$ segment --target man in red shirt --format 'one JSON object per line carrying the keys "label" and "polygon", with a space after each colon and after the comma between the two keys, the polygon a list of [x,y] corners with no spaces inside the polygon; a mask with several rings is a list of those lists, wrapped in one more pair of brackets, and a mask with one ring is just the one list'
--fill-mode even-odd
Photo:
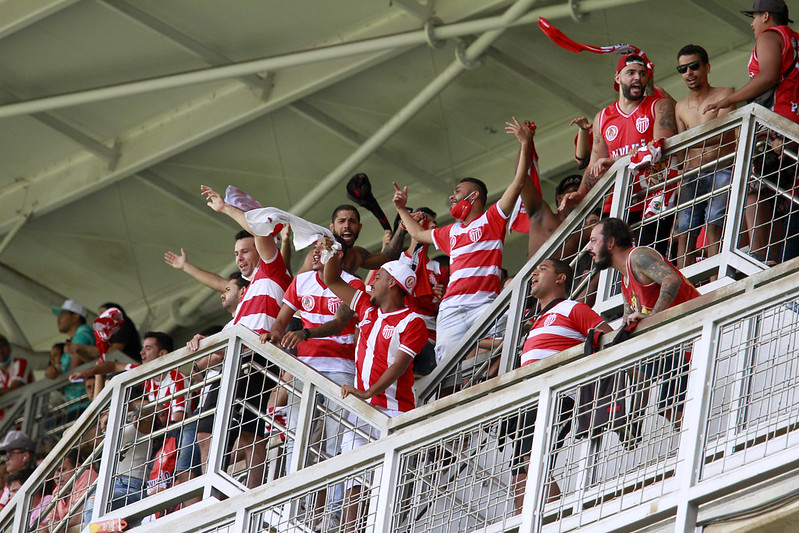
{"label": "man in red shirt", "polygon": [[[633,246],[633,236],[627,224],[618,218],[609,218],[599,221],[592,231],[587,249],[598,271],[611,267],[621,273],[624,302],[624,323],[629,324],[697,297],[701,294],[680,272],[656,251],[650,248]],[[678,428],[682,412],[682,405],[687,382],[688,362],[690,354],[686,352],[684,356],[665,356],[662,361],[646,365],[644,372],[647,381],[659,376],[666,378],[661,386],[659,408],[667,419],[672,420],[671,406],[677,401],[675,423]],[[647,393],[644,389],[641,404],[643,409],[647,402]],[[644,376],[635,376],[641,387]]]}
{"label": "man in red shirt", "polygon": [[[373,283],[371,295],[357,289],[342,279],[340,262],[343,254],[339,251],[326,264],[324,270],[324,281],[331,291],[350,307],[359,318],[359,334],[356,350],[356,379],[354,385],[341,385],[342,398],[352,395],[367,401],[374,407],[389,416],[394,416],[415,408],[414,378],[412,368],[413,359],[426,345],[428,338],[427,330],[424,320],[405,306],[405,296],[412,295],[417,277],[410,267],[398,261],[385,262],[378,272]],[[354,485],[346,490],[343,528],[352,527],[358,517],[360,486]],[[342,445],[342,452],[350,451],[367,443],[366,438],[354,432],[348,432]],[[329,238],[318,241],[317,248],[320,254],[325,248],[330,249],[332,243]],[[370,429],[352,419],[353,423],[368,434]]]}
{"label": "man in red shirt", "polygon": [[[584,342],[593,329],[608,333],[611,329],[604,319],[584,303],[568,299],[572,287],[573,271],[567,263],[557,259],[548,259],[541,262],[533,272],[530,284],[530,294],[538,300],[539,310],[522,349],[521,366],[530,364]],[[517,512],[521,512],[537,410],[532,409],[520,416],[514,439],[514,452],[511,462],[514,492],[514,501]],[[574,397],[563,396],[558,407],[558,421],[562,426],[552,447],[553,451],[549,465],[550,470],[554,465],[557,451],[562,446],[571,426]],[[553,479],[549,484],[549,497],[560,495],[560,489]]]}
{"label": "man in red shirt", "polygon": [[[617,160],[657,139],[673,136],[677,131],[673,99],[656,96],[646,96],[645,91],[651,76],[646,58],[636,54],[629,54],[619,59],[614,79],[614,87],[618,92],[618,100],[598,113],[593,121],[594,141],[589,163],[578,191],[564,195],[560,206],[561,210],[575,207],[600,180]],[[632,197],[627,217],[630,224],[641,221],[647,207],[663,189],[647,194],[647,172],[632,184]],[[640,242],[647,244],[664,241],[670,231],[670,224],[647,224],[642,230]],[[603,206],[603,217],[610,213],[612,195]]]}

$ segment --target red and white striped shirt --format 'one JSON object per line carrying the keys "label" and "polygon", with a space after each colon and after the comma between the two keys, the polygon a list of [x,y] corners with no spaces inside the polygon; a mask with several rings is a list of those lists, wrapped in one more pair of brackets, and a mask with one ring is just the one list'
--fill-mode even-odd
{"label": "red and white striped shirt", "polygon": [[[182,372],[173,369],[167,373],[163,379],[158,380],[154,378],[148,379],[143,383],[144,391],[149,402],[159,402],[163,399],[183,390],[187,389],[188,382],[187,378]],[[169,399],[169,421],[176,421],[175,414],[186,411],[186,395],[181,395]],[[138,364],[127,364],[124,370],[130,370],[142,366]]]}
{"label": "red and white striped shirt", "polygon": [[[428,337],[431,342],[435,342],[436,338],[436,319],[440,302],[437,295],[433,294],[431,295],[415,295],[408,299],[408,305],[411,310],[421,316],[424,320],[428,329]],[[439,285],[446,286],[448,281],[448,275],[437,261],[428,261],[425,266],[430,286]],[[408,265],[416,271],[416,265],[414,265],[414,258],[406,251],[399,256],[398,260]],[[418,291],[419,286],[418,282],[416,286]]]}
{"label": "red and white striped shirt", "polygon": [[477,306],[490,303],[500,291],[500,281],[505,232],[508,216],[501,211],[497,204],[492,204],[485,213],[467,225],[457,222],[433,230],[432,236],[435,247],[450,256],[450,279],[440,309],[458,306]]}
{"label": "red and white striped shirt", "polygon": [[275,321],[279,312],[284,293],[292,280],[279,253],[277,253],[274,259],[267,263],[261,259],[239,304],[235,313],[234,324],[241,324],[258,334],[268,333]]}
{"label": "red and white striped shirt", "polygon": [[[427,329],[423,319],[407,307],[390,313],[383,313],[379,308],[370,304],[370,296],[365,292],[357,290],[350,306],[359,318],[358,326],[360,330],[356,351],[356,387],[363,391],[368,390],[396,360],[399,350],[413,357],[418,354],[428,342]],[[411,363],[402,375],[383,392],[372,397],[368,401],[373,405],[395,411],[407,412],[415,407],[414,377]]]}
{"label": "red and white striped shirt", "polygon": [[524,344],[521,359],[522,366],[544,358],[584,342],[590,329],[595,328],[605,321],[586,304],[572,300],[564,300],[554,306],[535,320]]}
{"label": "red and white striped shirt", "polygon": [[[321,280],[318,272],[308,271],[297,275],[284,294],[283,302],[295,311],[299,310],[303,328],[312,328],[323,324],[333,319],[342,302]],[[338,372],[355,373],[355,317],[352,318],[340,335],[330,337],[311,338],[297,345],[297,354],[298,358],[319,372]],[[358,278],[342,270],[341,278],[356,289],[365,291],[365,284]]]}
{"label": "red and white striped shirt", "polygon": [[8,388],[13,382],[18,381],[25,385],[33,382],[33,378],[30,365],[29,365],[27,360],[22,358],[13,358],[8,365],[0,365],[0,388]]}

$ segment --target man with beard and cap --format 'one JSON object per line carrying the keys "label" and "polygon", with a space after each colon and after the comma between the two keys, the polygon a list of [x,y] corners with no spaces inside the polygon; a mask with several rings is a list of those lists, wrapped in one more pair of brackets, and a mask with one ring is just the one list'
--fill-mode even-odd
{"label": "man with beard and cap", "polygon": [[[577,205],[599,181],[617,160],[658,139],[672,136],[677,132],[673,99],[657,96],[646,96],[645,91],[651,75],[646,58],[636,54],[629,54],[619,59],[614,79],[614,87],[618,92],[618,100],[598,113],[594,120],[594,142],[588,167],[583,175],[582,183],[576,192],[565,194],[559,208],[563,210]],[[633,199],[627,215],[628,221],[632,224],[643,220],[644,211],[657,194],[647,195],[640,178],[632,184]],[[647,244],[662,240],[655,233],[667,235],[671,228],[664,224],[648,224],[640,237],[641,242]],[[612,194],[601,209],[604,217],[610,213]]]}
{"label": "man with beard and cap", "polygon": [[496,204],[487,205],[487,188],[481,180],[469,177],[461,179],[450,198],[450,214],[456,219],[455,223],[433,229],[425,229],[406,209],[408,194],[407,185],[403,190],[395,183],[394,205],[411,237],[421,244],[431,244],[451,257],[450,278],[437,317],[436,359],[439,364],[462,339],[500,292],[500,276],[507,223],[516,201],[529,178],[530,154],[529,148],[534,133],[527,125],[519,123],[514,116],[513,122],[506,122],[506,133],[514,135],[521,145],[515,176]]}
{"label": "man with beard and cap", "polygon": [[[712,87],[707,79],[711,68],[706,50],[699,45],[689,44],[680,49],[677,55],[678,64],[676,68],[689,89],[689,96],[677,102],[675,110],[678,132],[682,132],[730,112],[734,107],[723,108],[711,113],[701,113],[705,103],[732,94],[733,89],[724,87]],[[688,149],[683,166],[684,174],[679,193],[679,204],[687,203],[695,198],[725,187],[731,182],[731,163],[711,164],[723,156],[731,154],[735,151],[734,131],[723,134],[704,141],[700,148]],[[697,254],[696,241],[702,227],[706,227],[708,245],[706,257],[716,255],[719,250],[720,240],[726,212],[728,196],[726,192],[678,211],[675,230],[677,236],[677,266],[681,268],[696,262]]]}
{"label": "man with beard and cap", "polygon": [[[652,248],[633,245],[633,236],[627,224],[619,218],[605,218],[594,226],[587,248],[597,270],[603,270],[612,267],[622,275],[621,289],[624,301],[623,324],[632,324],[659,312],[700,296],[696,288],[671,264]],[[661,386],[659,410],[664,411],[667,419],[672,420],[670,407],[676,399],[681,399],[687,386],[687,365],[690,354],[686,352],[683,359],[680,353],[666,357],[662,360],[645,366],[643,375],[633,376],[639,388],[645,388],[642,384],[656,377],[668,375],[671,379],[665,379]],[[682,411],[682,401],[678,402],[675,424],[679,425]],[[641,403],[644,407],[648,401],[645,391]]]}

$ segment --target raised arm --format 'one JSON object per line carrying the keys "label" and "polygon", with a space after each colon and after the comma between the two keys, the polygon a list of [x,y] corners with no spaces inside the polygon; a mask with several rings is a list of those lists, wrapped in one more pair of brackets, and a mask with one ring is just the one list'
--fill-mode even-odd
{"label": "raised arm", "polygon": [[[324,265],[324,282],[333,293],[345,303],[350,303],[356,293],[356,289],[344,281],[341,277],[341,260],[343,256],[343,252],[339,251]],[[319,253],[326,249],[330,249],[333,242],[330,238],[323,238],[318,241],[316,245]]]}
{"label": "raised arm", "polygon": [[[225,202],[221,195],[209,187],[201,184],[201,192],[207,201],[207,205],[217,212],[223,213],[229,216],[241,226],[246,231],[253,233],[246,219],[245,212]],[[264,262],[268,263],[272,261],[278,253],[278,249],[275,240],[273,236],[260,236],[254,235],[255,245],[260,257]]]}
{"label": "raised arm", "polygon": [[506,189],[498,202],[498,206],[505,215],[510,215],[518,198],[527,182],[531,181],[528,174],[530,163],[530,152],[529,148],[534,135],[534,130],[529,127],[528,123],[520,124],[514,116],[511,122],[506,122],[506,133],[514,135],[520,143],[518,160],[516,169],[516,173],[512,182]]}
{"label": "raised arm", "polygon": [[567,209],[576,207],[579,203],[598,182],[617,159],[609,157],[609,153],[607,145],[601,133],[595,128],[599,123],[601,111],[596,114],[593,123],[595,127],[593,143],[589,163],[585,171],[578,191],[571,193],[565,194],[558,209],[561,211]]}
{"label": "raised arm", "polygon": [[200,269],[188,261],[185,250],[181,247],[179,255],[169,249],[164,255],[164,259],[166,263],[176,269],[186,273],[204,285],[219,292],[223,292],[227,284],[227,280],[214,273]]}
{"label": "raised arm", "polygon": [[413,218],[412,214],[406,209],[407,199],[407,194],[408,190],[406,185],[403,189],[399,188],[398,184],[394,181],[395,191],[393,202],[396,209],[399,214],[401,219],[412,239],[423,244],[433,244],[432,234],[432,230],[423,228],[421,224]]}

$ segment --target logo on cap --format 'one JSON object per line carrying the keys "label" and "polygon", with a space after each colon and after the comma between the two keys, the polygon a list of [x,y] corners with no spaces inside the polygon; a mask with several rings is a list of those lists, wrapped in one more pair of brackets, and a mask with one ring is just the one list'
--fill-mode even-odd
{"label": "logo on cap", "polygon": [[408,276],[405,280],[404,284],[407,290],[410,291],[412,290],[416,282],[416,278],[412,276]]}

